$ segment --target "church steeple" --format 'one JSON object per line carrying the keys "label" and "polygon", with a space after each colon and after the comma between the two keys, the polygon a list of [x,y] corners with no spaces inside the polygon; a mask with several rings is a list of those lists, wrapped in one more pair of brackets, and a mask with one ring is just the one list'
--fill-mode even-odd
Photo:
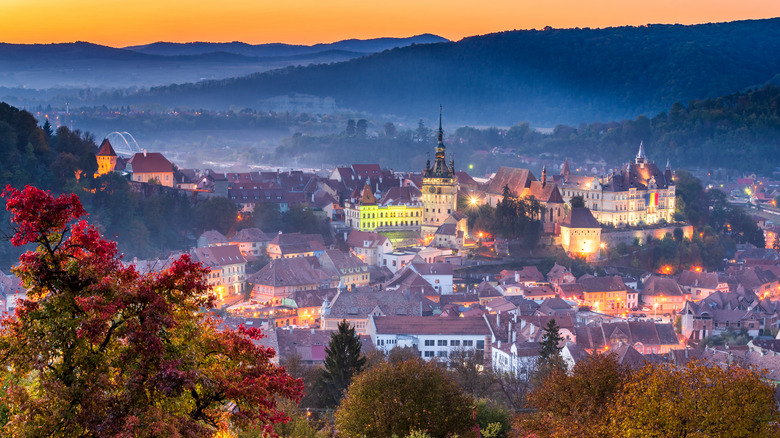
{"label": "church steeple", "polygon": [[636,156],[635,162],[636,164],[647,163],[647,160],[643,146],[643,142],[641,140],[638,152]]}
{"label": "church steeple", "polygon": [[442,117],[442,107],[440,104],[440,116],[439,120],[438,139],[438,145],[440,145],[444,149],[443,140]]}
{"label": "church steeple", "polygon": [[542,169],[541,176],[542,187],[546,187],[547,177],[546,162],[545,162]]}

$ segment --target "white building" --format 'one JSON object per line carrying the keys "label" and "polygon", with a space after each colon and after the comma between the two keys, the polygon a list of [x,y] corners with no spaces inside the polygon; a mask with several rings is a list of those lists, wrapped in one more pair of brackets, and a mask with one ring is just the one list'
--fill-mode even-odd
{"label": "white building", "polygon": [[372,316],[369,319],[367,330],[376,348],[386,353],[396,347],[409,347],[416,348],[423,359],[430,360],[435,358],[445,361],[452,351],[468,351],[480,355],[484,355],[485,341],[491,339],[492,332],[486,320],[479,317],[457,318],[449,318],[433,316]]}
{"label": "white building", "polygon": [[453,265],[446,263],[412,263],[410,268],[416,272],[435,288],[434,289],[441,295],[453,294]]}

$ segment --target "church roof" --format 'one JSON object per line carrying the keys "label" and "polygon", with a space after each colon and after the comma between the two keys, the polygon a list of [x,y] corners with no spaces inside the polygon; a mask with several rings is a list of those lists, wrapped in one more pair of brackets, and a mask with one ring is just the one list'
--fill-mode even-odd
{"label": "church roof", "polygon": [[520,196],[525,189],[530,187],[532,181],[536,181],[534,175],[527,169],[514,168],[501,166],[491,180],[485,192],[496,195],[502,195],[505,186],[508,186],[511,192],[516,196]]}

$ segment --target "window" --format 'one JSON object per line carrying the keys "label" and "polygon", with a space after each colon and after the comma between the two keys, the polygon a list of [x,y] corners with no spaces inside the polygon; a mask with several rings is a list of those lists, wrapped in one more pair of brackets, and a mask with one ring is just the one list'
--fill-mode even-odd
{"label": "window", "polygon": [[463,340],[463,346],[466,347],[472,347],[473,345],[473,340]]}
{"label": "window", "polygon": [[434,340],[428,340],[428,339],[424,341],[424,345],[427,346],[434,346]]}
{"label": "window", "polygon": [[434,356],[434,352],[432,351],[425,351],[424,353],[424,357],[429,358],[435,357]]}
{"label": "window", "polygon": [[476,346],[477,349],[484,349],[484,340],[478,340]]}
{"label": "window", "polygon": [[440,346],[447,346],[447,340],[438,340],[437,345]]}
{"label": "window", "polygon": [[438,351],[437,354],[438,357],[447,357],[447,351]]}
{"label": "window", "polygon": [[460,340],[451,340],[450,342],[450,346],[460,346]]}

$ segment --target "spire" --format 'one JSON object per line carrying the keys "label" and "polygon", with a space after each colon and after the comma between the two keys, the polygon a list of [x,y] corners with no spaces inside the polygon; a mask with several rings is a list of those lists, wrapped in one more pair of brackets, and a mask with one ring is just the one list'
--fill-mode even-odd
{"label": "spire", "polygon": [[668,157],[667,159],[666,170],[671,170],[670,161]]}
{"label": "spire", "polygon": [[440,105],[440,117],[439,121],[438,140],[438,144],[442,145],[443,143],[443,138],[442,119],[442,114],[443,108],[441,104]]}
{"label": "spire", "polygon": [[544,188],[546,186],[547,178],[546,161],[543,165],[541,176],[542,187]]}
{"label": "spire", "polygon": [[647,160],[643,146],[643,141],[640,141],[640,144],[638,152],[636,156],[636,161],[635,159],[636,164],[645,163],[647,162]]}

